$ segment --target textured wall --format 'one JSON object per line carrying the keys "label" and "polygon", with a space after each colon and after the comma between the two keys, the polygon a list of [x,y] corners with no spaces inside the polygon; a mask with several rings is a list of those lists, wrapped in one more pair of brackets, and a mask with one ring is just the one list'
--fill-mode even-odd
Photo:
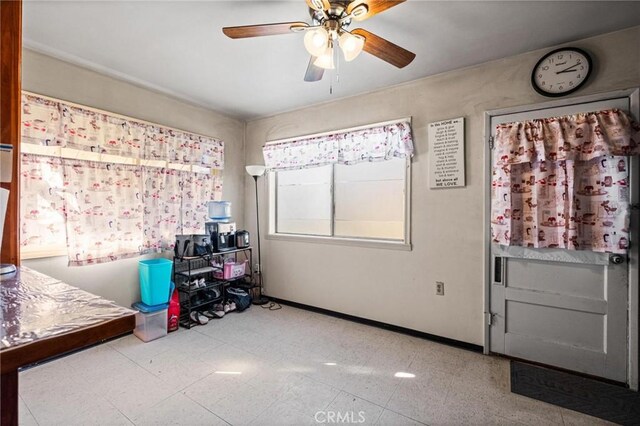
{"label": "textured wall", "polygon": [[[225,163],[223,189],[223,199],[231,201],[236,220],[241,228],[243,221],[244,187],[244,122],[230,118],[207,109],[195,106],[155,92],[25,49],[23,53],[23,89],[32,92],[176,128],[222,139],[225,143]],[[25,265],[94,293],[113,300],[126,306],[139,299],[137,263],[141,258],[128,259],[101,265],[78,267],[67,267],[67,256],[23,261]]]}
{"label": "textured wall", "polygon": [[[391,88],[249,122],[245,134],[247,164],[262,163],[261,148],[265,141],[343,128],[412,115],[416,151],[412,171],[411,228],[413,248],[411,252],[289,241],[263,240],[263,261],[267,293],[272,296],[393,324],[476,344],[483,343],[483,290],[484,264],[483,203],[485,198],[484,175],[484,113],[488,110],[548,101],[530,88],[530,71],[546,49],[429,77]],[[630,29],[570,43],[591,52],[595,60],[595,69],[590,82],[574,96],[640,86],[640,26]],[[427,132],[428,122],[465,116],[466,160],[467,187],[459,189],[429,190]],[[252,181],[247,180],[245,221],[250,228],[255,222]],[[435,296],[435,281],[445,281],[445,296]],[[266,203],[261,203],[261,224],[267,224]],[[263,201],[266,194],[261,186]]]}

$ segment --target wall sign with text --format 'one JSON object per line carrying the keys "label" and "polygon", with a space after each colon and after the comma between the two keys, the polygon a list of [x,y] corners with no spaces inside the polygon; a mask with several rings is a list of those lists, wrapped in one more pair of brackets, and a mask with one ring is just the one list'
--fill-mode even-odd
{"label": "wall sign with text", "polygon": [[428,127],[428,144],[430,151],[430,169],[429,171],[431,188],[442,188],[465,187],[465,181],[464,130],[464,117],[430,123]]}

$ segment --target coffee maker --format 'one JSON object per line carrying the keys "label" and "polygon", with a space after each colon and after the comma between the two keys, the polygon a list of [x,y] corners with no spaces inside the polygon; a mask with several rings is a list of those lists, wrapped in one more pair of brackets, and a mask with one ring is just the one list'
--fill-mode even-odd
{"label": "coffee maker", "polygon": [[205,223],[205,232],[211,236],[211,244],[213,252],[222,252],[236,249],[236,226],[235,222],[223,222],[211,221]]}

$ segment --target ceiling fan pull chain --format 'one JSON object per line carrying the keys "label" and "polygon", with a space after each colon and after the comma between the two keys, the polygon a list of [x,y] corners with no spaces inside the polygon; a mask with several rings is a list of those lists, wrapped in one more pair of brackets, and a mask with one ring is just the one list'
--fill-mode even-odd
{"label": "ceiling fan pull chain", "polygon": [[[335,80],[337,84],[339,81],[339,55],[335,54],[337,53],[337,49],[333,49],[332,53],[335,66],[333,70],[329,70],[334,74],[335,74]],[[329,92],[331,96],[333,93],[333,86],[334,80],[333,76],[331,76],[330,81],[330,90]]]}
{"label": "ceiling fan pull chain", "polygon": [[336,77],[336,83],[339,83],[339,79],[340,63],[340,56],[338,50],[339,49],[334,49],[335,61],[336,67],[335,71]]}
{"label": "ceiling fan pull chain", "polygon": [[[332,96],[333,92],[333,86],[335,81],[334,80],[333,75],[330,79],[330,93]],[[335,73],[335,70],[334,71]]]}

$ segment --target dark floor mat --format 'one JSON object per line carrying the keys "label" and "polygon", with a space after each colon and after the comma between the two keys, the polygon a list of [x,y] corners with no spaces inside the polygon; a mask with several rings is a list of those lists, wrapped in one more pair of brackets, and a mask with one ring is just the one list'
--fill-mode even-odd
{"label": "dark floor mat", "polygon": [[626,388],[567,373],[511,360],[511,392],[549,403],[623,425],[640,425],[640,393],[632,391]]}

